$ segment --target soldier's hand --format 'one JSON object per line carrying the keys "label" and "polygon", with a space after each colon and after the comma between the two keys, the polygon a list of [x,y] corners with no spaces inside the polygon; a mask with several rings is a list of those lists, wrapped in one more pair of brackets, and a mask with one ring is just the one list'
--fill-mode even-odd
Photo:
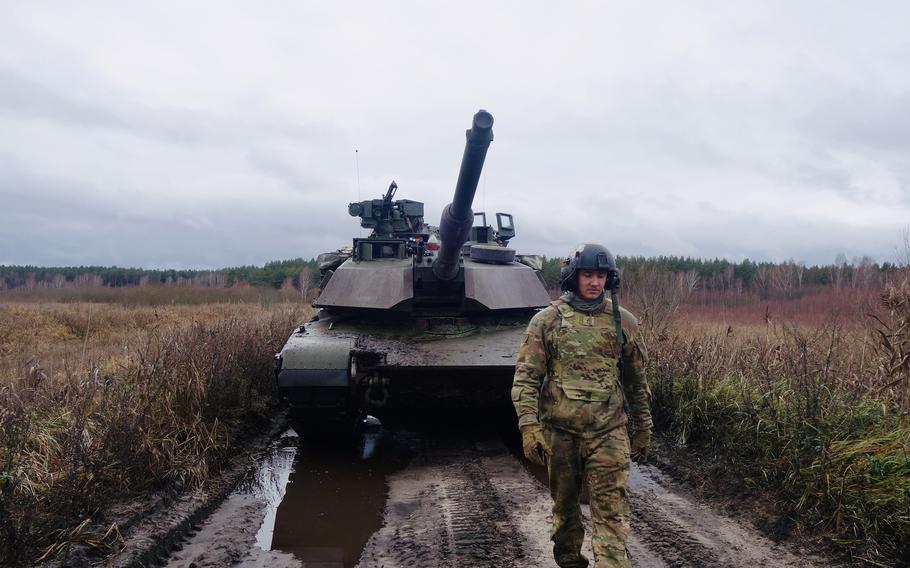
{"label": "soldier's hand", "polygon": [[639,430],[632,433],[631,444],[631,459],[639,464],[647,463],[648,456],[651,446],[651,430]]}
{"label": "soldier's hand", "polygon": [[540,423],[530,424],[521,427],[523,451],[528,460],[538,465],[545,466],[550,451],[543,434],[543,429]]}

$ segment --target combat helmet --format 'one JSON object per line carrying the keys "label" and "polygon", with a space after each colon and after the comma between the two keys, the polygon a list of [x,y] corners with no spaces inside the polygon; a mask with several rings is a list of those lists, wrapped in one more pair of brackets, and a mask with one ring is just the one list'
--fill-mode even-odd
{"label": "combat helmet", "polygon": [[614,257],[606,247],[595,243],[584,243],[577,246],[569,256],[567,264],[560,269],[560,289],[578,293],[577,275],[578,271],[586,270],[607,271],[607,278],[605,288],[611,290],[618,288],[620,283],[620,275]]}

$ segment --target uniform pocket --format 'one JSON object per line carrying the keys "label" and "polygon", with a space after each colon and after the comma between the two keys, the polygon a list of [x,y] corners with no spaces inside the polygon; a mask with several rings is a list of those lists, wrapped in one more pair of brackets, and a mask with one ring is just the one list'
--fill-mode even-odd
{"label": "uniform pocket", "polygon": [[574,400],[592,402],[601,402],[606,403],[610,401],[614,390],[612,385],[606,386],[596,381],[591,380],[562,378],[559,382],[561,388],[567,398]]}

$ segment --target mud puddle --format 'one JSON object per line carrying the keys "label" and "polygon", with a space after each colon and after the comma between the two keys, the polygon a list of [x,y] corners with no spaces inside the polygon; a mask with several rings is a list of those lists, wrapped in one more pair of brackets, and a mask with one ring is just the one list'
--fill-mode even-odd
{"label": "mud puddle", "polygon": [[277,510],[285,495],[288,482],[293,470],[293,466],[297,453],[299,441],[299,435],[292,429],[288,429],[270,449],[266,458],[259,463],[254,474],[238,488],[237,493],[244,493],[249,494],[265,502],[265,515],[261,525],[256,535],[256,545],[263,550],[270,550],[276,521]]}
{"label": "mud puddle", "polygon": [[315,443],[300,437],[292,428],[285,432],[270,448],[251,473],[216,511],[198,528],[169,560],[167,566],[187,568],[236,564],[242,566],[308,566],[324,568],[351,568],[355,566],[367,541],[381,526],[387,494],[387,476],[405,465],[414,452],[407,443],[408,437],[387,436],[378,421],[369,418],[356,442]]}
{"label": "mud puddle", "polygon": [[387,476],[404,465],[409,451],[386,435],[377,421],[367,424],[356,449],[333,446],[304,445],[299,448],[296,461],[288,479],[286,492],[277,509],[270,543],[262,542],[262,548],[290,553],[307,566],[312,565],[351,568],[355,566],[369,537],[381,527],[387,492]]}

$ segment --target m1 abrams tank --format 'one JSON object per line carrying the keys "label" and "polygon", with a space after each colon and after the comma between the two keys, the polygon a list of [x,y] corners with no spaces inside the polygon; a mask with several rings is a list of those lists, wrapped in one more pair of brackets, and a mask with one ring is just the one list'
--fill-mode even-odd
{"label": "m1 abrams tank", "polygon": [[473,116],[452,201],[443,211],[438,228],[425,224],[423,202],[394,198],[397,186],[394,181],[382,198],[349,204],[349,213],[372,232],[365,238],[353,238],[352,248],[320,255],[321,292],[313,305],[320,309],[314,319],[294,330],[278,357],[277,383],[282,396],[290,403],[296,423],[306,428],[333,428],[356,423],[366,412],[386,422],[450,410],[471,411],[510,407],[509,394],[517,350],[530,317],[550,300],[540,272],[540,257],[518,255],[506,245],[516,235],[511,214],[496,212],[496,227],[487,225],[485,213],[473,213],[471,206],[489,145],[492,140],[493,115],[483,110]]}

